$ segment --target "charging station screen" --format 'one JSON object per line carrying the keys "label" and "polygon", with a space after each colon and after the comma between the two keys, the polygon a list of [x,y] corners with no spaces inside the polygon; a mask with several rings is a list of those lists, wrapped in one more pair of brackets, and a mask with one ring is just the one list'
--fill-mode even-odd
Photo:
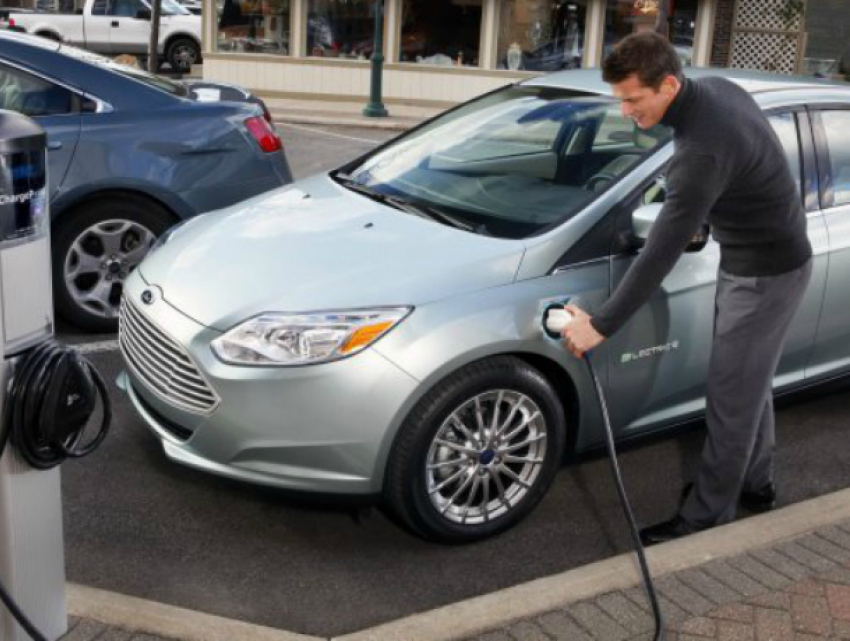
{"label": "charging station screen", "polygon": [[43,151],[4,154],[0,154],[0,242],[8,242],[21,240],[34,236],[39,236],[47,230],[47,215],[45,155]]}

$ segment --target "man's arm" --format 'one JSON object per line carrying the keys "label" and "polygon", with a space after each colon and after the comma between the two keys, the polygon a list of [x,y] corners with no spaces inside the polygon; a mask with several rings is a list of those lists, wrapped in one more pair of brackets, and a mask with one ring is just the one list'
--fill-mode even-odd
{"label": "man's arm", "polygon": [[709,212],[719,197],[725,181],[723,169],[712,155],[690,154],[681,159],[673,158],[667,177],[667,193],[664,205],[641,253],[633,263],[612,295],[589,321],[593,328],[604,337],[609,337],[621,328],[627,321],[650,297],[674,266],[700,227],[706,220]]}

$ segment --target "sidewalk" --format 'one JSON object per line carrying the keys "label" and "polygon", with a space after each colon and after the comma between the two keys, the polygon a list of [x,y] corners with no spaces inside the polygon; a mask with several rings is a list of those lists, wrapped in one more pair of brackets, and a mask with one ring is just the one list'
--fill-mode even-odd
{"label": "sidewalk", "polygon": [[331,101],[286,99],[266,97],[260,94],[267,106],[275,122],[295,124],[308,124],[330,126],[339,126],[404,131],[442,112],[444,108],[395,105],[385,105],[390,116],[380,118],[368,117],[361,115],[367,101]]}
{"label": "sidewalk", "polygon": [[[850,639],[850,490],[844,490],[648,549],[648,560],[655,576],[667,630],[666,641],[813,641],[819,639]],[[338,637],[339,641],[624,641],[652,639],[653,621],[632,553],[480,597]],[[73,626],[63,641],[320,641],[316,638],[257,626],[77,586],[69,586],[69,607]]]}

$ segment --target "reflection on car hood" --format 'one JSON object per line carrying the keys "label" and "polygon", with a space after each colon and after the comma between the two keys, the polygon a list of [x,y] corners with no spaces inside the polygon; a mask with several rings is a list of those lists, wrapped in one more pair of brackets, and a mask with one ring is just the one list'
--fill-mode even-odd
{"label": "reflection on car hood", "polygon": [[224,330],[258,313],[272,311],[296,312],[392,305],[414,305],[512,282],[522,259],[524,243],[477,235],[381,205],[361,195],[351,193],[325,176],[318,176],[191,221],[140,265],[141,274],[147,283],[161,287],[164,299],[188,316],[205,325]]}

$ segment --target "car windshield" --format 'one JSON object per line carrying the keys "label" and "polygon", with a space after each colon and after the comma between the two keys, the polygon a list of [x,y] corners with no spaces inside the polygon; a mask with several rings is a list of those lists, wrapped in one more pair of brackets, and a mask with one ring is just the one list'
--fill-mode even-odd
{"label": "car windshield", "polygon": [[490,94],[456,109],[333,174],[344,185],[386,196],[417,206],[441,212],[465,223],[470,230],[505,238],[521,238],[538,234],[572,217],[602,192],[641,163],[652,151],[670,139],[671,130],[661,127],[644,132],[622,115],[617,101],[604,96],[557,88],[518,85]]}
{"label": "car windshield", "polygon": [[185,97],[189,95],[185,85],[173,81],[167,78],[149,73],[143,70],[119,63],[109,58],[75,47],[67,45],[61,45],[58,52],[76,59],[120,74],[176,96]]}

